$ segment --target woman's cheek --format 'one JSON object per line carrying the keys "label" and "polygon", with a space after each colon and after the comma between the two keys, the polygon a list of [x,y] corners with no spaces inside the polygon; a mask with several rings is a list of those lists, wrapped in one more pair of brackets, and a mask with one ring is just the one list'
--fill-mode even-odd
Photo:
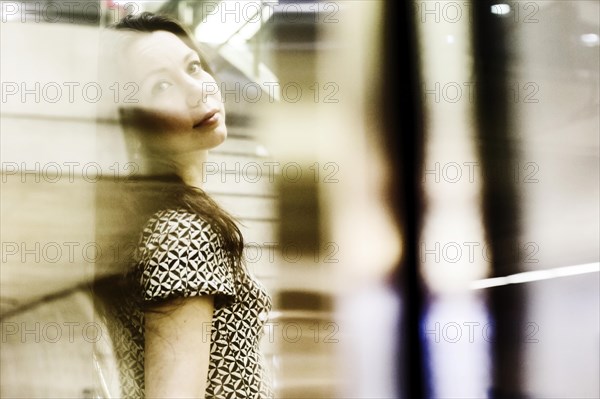
{"label": "woman's cheek", "polygon": [[188,112],[183,112],[186,108],[182,106],[177,106],[174,101],[167,101],[163,102],[156,102],[149,110],[155,115],[155,120],[162,129],[172,130],[163,132],[165,133],[170,133],[190,129],[194,124]]}
{"label": "woman's cheek", "polygon": [[150,140],[153,135],[164,136],[169,136],[176,135],[189,130],[193,127],[193,122],[189,114],[183,113],[179,111],[157,107],[135,107],[133,108],[128,108],[123,114],[124,123],[136,129]]}

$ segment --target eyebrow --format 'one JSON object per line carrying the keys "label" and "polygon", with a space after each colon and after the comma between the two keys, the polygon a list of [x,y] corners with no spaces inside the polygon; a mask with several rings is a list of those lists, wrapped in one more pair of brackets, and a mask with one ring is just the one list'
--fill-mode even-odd
{"label": "eyebrow", "polygon": [[[160,68],[151,71],[145,75],[141,81],[142,85],[147,79],[153,75],[165,72],[168,72],[168,68]],[[189,51],[184,57],[181,63],[185,63],[195,56],[199,57],[199,56],[196,51],[192,50]]]}

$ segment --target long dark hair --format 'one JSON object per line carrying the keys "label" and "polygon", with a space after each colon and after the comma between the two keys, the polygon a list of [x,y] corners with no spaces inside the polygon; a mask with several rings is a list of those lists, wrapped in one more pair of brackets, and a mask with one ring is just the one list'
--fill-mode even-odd
{"label": "long dark hair", "polygon": [[[96,228],[97,235],[110,242],[121,241],[135,245],[144,224],[154,212],[164,209],[184,209],[207,221],[220,237],[234,275],[243,264],[243,254],[244,244],[243,237],[235,219],[218,205],[205,191],[200,188],[187,185],[171,166],[158,155],[144,148],[144,143],[152,140],[151,130],[158,125],[147,126],[161,116],[148,115],[147,111],[133,107],[119,109],[120,123],[123,127],[127,141],[137,139],[143,147],[137,151],[146,157],[155,157],[152,162],[162,163],[163,168],[159,174],[149,174],[122,180],[112,178],[104,182],[106,187],[98,192],[97,201],[100,221]],[[138,15],[129,15],[108,28],[119,31],[144,32],[166,31],[174,34],[199,55],[203,69],[212,74],[211,70],[191,34],[180,22],[167,16],[145,12]],[[96,288],[97,292],[101,291],[100,285],[109,288],[114,282],[113,277],[128,271],[127,268],[131,266],[131,256],[121,256],[116,263],[111,257],[101,264],[97,263],[97,272],[109,278],[101,278]],[[109,205],[115,198],[123,206],[116,210]],[[114,223],[122,225],[125,219],[128,225],[115,233]],[[132,255],[135,251],[123,251],[125,255]],[[111,217],[103,217],[107,212]]]}

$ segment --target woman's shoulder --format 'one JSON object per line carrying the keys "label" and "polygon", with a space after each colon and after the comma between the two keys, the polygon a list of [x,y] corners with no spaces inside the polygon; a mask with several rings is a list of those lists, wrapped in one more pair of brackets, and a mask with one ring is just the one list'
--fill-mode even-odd
{"label": "woman's shoulder", "polygon": [[149,217],[142,231],[143,235],[161,234],[177,232],[181,235],[182,234],[205,231],[206,232],[212,232],[213,230],[210,223],[191,210],[183,207],[165,208],[157,211]]}
{"label": "woman's shoulder", "polygon": [[192,296],[204,294],[219,294],[229,296],[235,296],[234,277],[219,237],[209,223],[192,211],[184,208],[171,208],[157,211],[152,215],[143,231],[136,254],[136,272],[144,291],[144,300],[163,299],[176,296]]}
{"label": "woman's shoulder", "polygon": [[150,217],[139,235],[138,250],[144,252],[150,249],[160,250],[161,249],[166,250],[176,248],[204,247],[208,245],[215,251],[222,247],[222,241],[221,237],[209,222],[191,210],[181,207],[179,208],[169,208],[162,209],[156,212]]}

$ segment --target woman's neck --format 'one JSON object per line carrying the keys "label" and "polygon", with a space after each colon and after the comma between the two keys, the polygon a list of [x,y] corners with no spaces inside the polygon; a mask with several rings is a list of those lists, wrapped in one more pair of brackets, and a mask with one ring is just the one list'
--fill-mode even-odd
{"label": "woman's neck", "polygon": [[198,150],[200,151],[187,152],[182,154],[178,154],[174,160],[178,174],[187,185],[200,188],[205,184],[205,165],[208,155],[207,150]]}

